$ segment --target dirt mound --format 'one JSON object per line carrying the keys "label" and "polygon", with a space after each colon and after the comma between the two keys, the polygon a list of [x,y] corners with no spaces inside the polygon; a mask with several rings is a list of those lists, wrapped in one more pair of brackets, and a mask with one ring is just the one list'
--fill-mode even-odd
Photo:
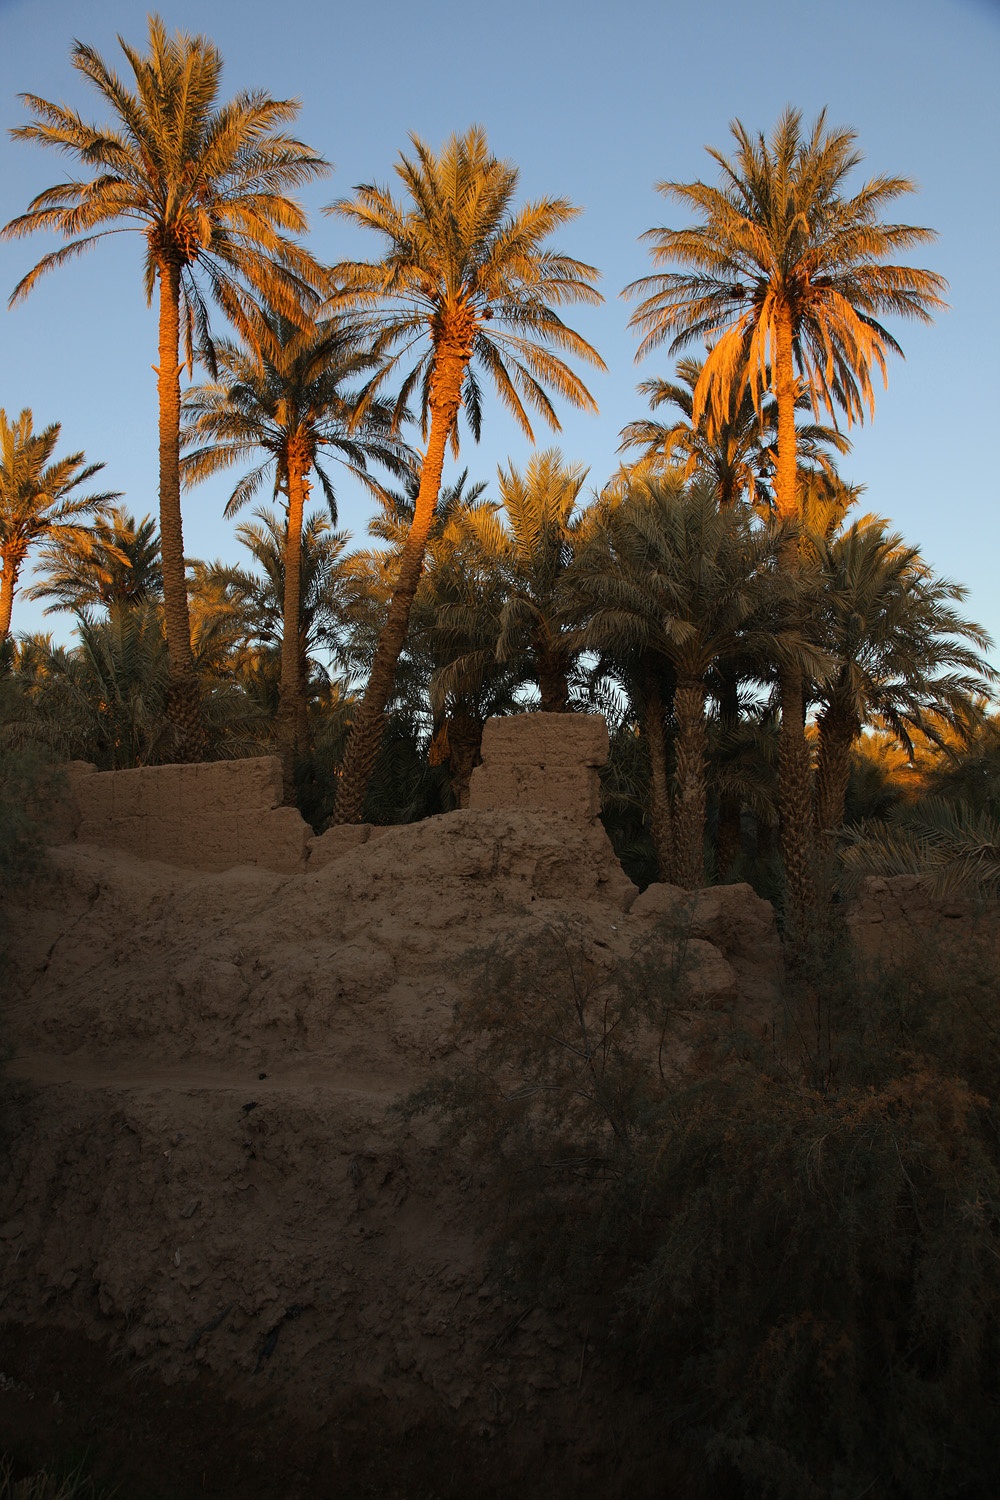
{"label": "dirt mound", "polygon": [[[452,1015],[475,975],[475,952],[561,924],[592,951],[613,956],[656,940],[656,890],[637,904],[599,823],[538,811],[476,811],[384,831],[315,869],[288,876],[249,867],[212,874],[145,862],[78,843],[53,850],[54,880],[27,894],[11,925],[18,935],[3,1024],[12,1051],[0,1207],[4,1317],[24,1327],[77,1329],[174,1383],[206,1372],[239,1402],[267,1400],[318,1430],[345,1401],[376,1393],[383,1423],[449,1422],[470,1441],[536,1456],[556,1444],[563,1493],[612,1460],[608,1383],[585,1330],[511,1303],[489,1275],[473,1228],[478,1181],[466,1165],[441,1153],[429,1129],[392,1113],[391,1103],[455,1060]],[[739,999],[745,930],[735,914],[757,900],[743,887],[729,914],[703,914],[706,934],[690,943],[695,1000],[714,1005]],[[733,933],[733,964],[721,951]]]}

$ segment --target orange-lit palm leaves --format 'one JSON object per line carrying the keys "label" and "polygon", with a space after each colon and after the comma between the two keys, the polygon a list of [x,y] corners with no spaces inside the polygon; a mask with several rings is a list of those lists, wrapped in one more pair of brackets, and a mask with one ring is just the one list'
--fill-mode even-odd
{"label": "orange-lit palm leaves", "polygon": [[31,544],[40,540],[52,542],[80,538],[83,532],[82,518],[106,507],[120,497],[117,491],[83,497],[73,494],[105,466],[100,463],[87,465],[82,451],[52,460],[61,429],[57,422],[36,434],[30,409],[23,410],[15,423],[8,421],[6,412],[0,407],[0,636],[1,646],[9,633],[13,599],[19,573]]}
{"label": "orange-lit palm leaves", "polygon": [[748,384],[757,403],[770,387],[779,404],[778,509],[785,516],[794,514],[794,400],[803,390],[817,409],[845,413],[849,425],[873,410],[872,366],[886,374],[886,354],[900,347],[878,318],[889,313],[926,321],[942,303],[943,279],[931,271],[884,263],[889,256],[935,237],[930,229],[879,222],[883,207],[915,187],[907,178],[879,176],[863,184],[853,196],[843,197],[844,181],[861,160],[852,130],[828,130],[822,112],[808,137],[801,135],[799,111],[788,109],[768,139],[750,134],[738,120],[731,127],[738,148],[731,159],[710,147],[709,153],[721,168],[721,184],[661,182],[658,189],[696,211],[702,221],[680,230],[657,228],[646,233],[657,266],[679,263],[692,269],[662,271],[631,284],[626,294],[642,298],[631,322],[643,335],[639,357],[671,338],[672,352],[704,339],[710,345],[695,395],[695,420],[707,403],[716,419],[724,417],[733,385]]}
{"label": "orange-lit palm leaves", "polygon": [[413,522],[401,559],[391,607],[362,704],[355,718],[337,803],[337,821],[357,821],[380,738],[383,710],[391,689],[438,497],[446,448],[458,444],[457,418],[463,406],[476,436],[481,422],[480,372],[484,372],[525,432],[533,437],[529,408],[558,429],[559,424],[547,388],[581,408],[596,409],[586,387],[561,356],[564,352],[601,366],[599,355],[554,311],[561,303],[598,301],[596,269],[543,246],[548,237],[579,212],[565,199],[545,199],[514,208],[518,168],[491,155],[483,130],[475,127],[449,139],[438,156],[414,136],[412,156],[402,155],[395,168],[406,196],[399,204],[388,189],[366,184],[331,210],[382,236],[386,251],[379,262],[343,262],[332,269],[333,307],[354,310],[386,365],[379,384],[393,373],[402,374],[397,410],[417,394],[427,443]]}
{"label": "orange-lit palm leaves", "polygon": [[195,273],[200,273],[228,317],[241,329],[247,324],[247,288],[292,316],[304,287],[318,284],[322,274],[310,255],[289,236],[306,228],[304,212],[286,193],[326,170],[324,161],[281,129],[299,110],[296,100],[277,101],[261,92],[244,92],[220,107],[218,103],[222,58],[210,40],[178,33],[169,38],[158,16],[149,19],[149,50],[144,56],[118,38],[136,82],[133,92],[93,49],[77,41],[71,53],[73,64],[113,112],[114,126],[90,125],[74,110],[29,94],[22,97],[36,119],[11,133],[76,158],[92,176],[52,186],[35,197],[26,213],[7,224],[2,235],[14,239],[40,230],[59,232],[70,242],[43,257],[15,288],[12,303],[27,294],[41,275],[86,250],[104,236],[130,229],[145,235],[144,288],[149,303],[159,281],[159,410],[160,505],[166,629],[172,676],[172,710],[179,733],[178,752],[183,757],[198,756],[201,739],[185,588],[178,463],[179,421],[179,344],[183,327],[189,359],[194,334],[207,343],[207,307]]}

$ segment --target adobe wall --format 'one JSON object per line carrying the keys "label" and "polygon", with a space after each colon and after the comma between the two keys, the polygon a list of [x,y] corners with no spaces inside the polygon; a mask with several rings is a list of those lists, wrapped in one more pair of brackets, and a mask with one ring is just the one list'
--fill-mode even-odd
{"label": "adobe wall", "polygon": [[257,757],[232,761],[150,767],[99,773],[94,766],[78,762],[70,766],[70,793],[76,808],[76,840],[124,851],[137,857],[206,870],[223,870],[239,865],[258,865],[281,873],[304,869],[311,830],[296,809],[282,806],[281,765],[276,757]]}
{"label": "adobe wall", "polygon": [[510,809],[558,812],[593,819],[600,813],[599,768],[608,763],[609,741],[605,718],[599,714],[531,713],[489,719],[482,740],[482,763],[472,773],[468,807],[470,811]]}
{"label": "adobe wall", "polygon": [[902,961],[946,961],[951,953],[962,963],[981,962],[994,971],[1000,958],[1000,902],[980,902],[963,896],[937,897],[930,894],[918,875],[903,875],[888,877],[868,877],[847,911],[846,920],[855,950],[862,959],[877,966]]}
{"label": "adobe wall", "polygon": [[[336,827],[315,838],[297,810],[281,805],[282,787],[279,759],[264,757],[189,765],[167,765],[102,773],[82,761],[70,764],[68,807],[57,810],[55,840],[75,839],[145,858],[212,872],[247,864],[288,873],[318,867],[340,858],[385,830],[367,825]],[[592,821],[600,812],[599,768],[608,761],[608,733],[603,715],[533,713],[489,720],[483,736],[483,764],[472,773],[469,811],[530,810],[557,812]]]}

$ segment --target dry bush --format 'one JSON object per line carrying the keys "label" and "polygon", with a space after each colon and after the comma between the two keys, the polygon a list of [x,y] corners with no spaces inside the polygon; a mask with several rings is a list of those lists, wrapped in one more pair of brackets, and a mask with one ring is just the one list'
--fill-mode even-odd
{"label": "dry bush", "polygon": [[998,982],[992,967],[922,964],[864,981],[842,947],[818,944],[793,973],[783,1015],[767,1038],[741,1033],[730,1016],[692,1011],[685,994],[683,942],[673,942],[674,961],[659,971],[647,953],[604,963],[586,936],[551,930],[519,949],[481,956],[460,1021],[470,1062],[449,1080],[412,1100],[410,1108],[436,1114],[450,1138],[473,1149],[486,1184],[485,1228],[507,1273],[524,1298],[602,1310],[609,1349],[621,1356],[623,1377],[657,1414],[649,1448],[687,1446],[705,1480],[705,1492],[793,1500],[993,1500],[1000,1481],[1000,1154]]}

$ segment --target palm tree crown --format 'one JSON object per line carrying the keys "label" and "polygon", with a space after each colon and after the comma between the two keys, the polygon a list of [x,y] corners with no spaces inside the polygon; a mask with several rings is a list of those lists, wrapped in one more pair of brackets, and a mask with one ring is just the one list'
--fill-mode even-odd
{"label": "palm tree crown", "polygon": [[[704,409],[695,421],[696,394],[703,369],[702,360],[681,359],[676,366],[677,382],[655,377],[642,382],[638,388],[654,411],[662,406],[675,406],[683,418],[668,425],[649,418],[632,421],[622,430],[619,452],[640,448],[639,465],[656,469],[678,462],[686,479],[698,472],[712,483],[720,507],[747,498],[765,510],[770,508],[777,424],[776,402],[768,397],[756,405],[749,387],[733,387],[724,415],[711,424]],[[841,454],[849,450],[849,441],[834,428],[815,423],[798,424],[796,430],[799,464],[835,475],[835,464],[826,449],[832,448]],[[810,405],[804,394],[795,403],[798,410]]]}
{"label": "palm tree crown", "polygon": [[161,599],[162,591],[159,539],[154,519],[147,514],[140,521],[123,506],[111,505],[88,529],[52,538],[42,548],[36,567],[37,582],[27,591],[30,598],[51,600],[44,613],[106,611]]}
{"label": "palm tree crown", "polygon": [[29,548],[39,539],[52,542],[80,537],[86,532],[80,520],[120,498],[119,491],[81,497],[72,494],[105,466],[100,463],[87,465],[82,451],[54,461],[53,457],[62,427],[56,422],[36,434],[30,409],[23,410],[15,423],[8,420],[5,409],[0,410],[0,621],[0,646],[8,635],[16,583]]}
{"label": "palm tree crown", "polygon": [[262,309],[255,323],[255,348],[243,348],[229,341],[219,342],[216,352],[219,374],[216,381],[191,388],[184,396],[182,446],[189,449],[182,462],[183,481],[191,484],[220,470],[263,457],[235,486],[225,509],[230,517],[256,494],[266,475],[271,474],[274,494],[287,494],[297,480],[315,472],[336,525],[336,489],[323,461],[328,453],[378,496],[383,491],[368,473],[368,460],[376,460],[397,476],[408,472],[413,458],[409,450],[391,431],[388,414],[381,405],[368,404],[363,422],[355,424],[358,395],[349,385],[371,371],[374,361],[341,318],[318,319],[305,328],[279,314]]}
{"label": "palm tree crown", "polygon": [[217,103],[224,59],[209,39],[177,33],[170,38],[159,16],[149,17],[149,52],[144,56],[118,38],[136,81],[132,92],[94,49],[77,41],[71,51],[73,65],[96,89],[117,118],[118,128],[88,124],[76,111],[28,93],[20,96],[37,120],[11,131],[13,138],[33,141],[77,158],[95,173],[87,180],[72,180],[47,189],[33,199],[26,213],[4,226],[3,237],[19,238],[43,229],[61,233],[70,242],[42,259],[14,288],[11,304],[25,296],[43,273],[90,248],[99,239],[128,227],[145,235],[144,288],[148,304],[167,264],[177,267],[190,360],[194,331],[207,332],[207,306],[195,272],[200,271],[228,317],[241,326],[245,318],[244,284],[293,311],[302,284],[318,285],[318,268],[310,255],[289,236],[306,229],[305,212],[284,193],[328,170],[325,161],[279,128],[299,112],[297,100],[276,101],[261,92],[244,91],[220,108]]}
{"label": "palm tree crown", "polygon": [[800,133],[801,113],[788,108],[768,139],[750,134],[738,119],[730,126],[738,147],[733,160],[709,148],[721,170],[722,184],[660,182],[659,190],[694,209],[703,221],[680,230],[656,227],[645,234],[658,267],[679,261],[691,269],[661,272],[633,283],[625,294],[642,298],[631,322],[643,335],[639,358],[672,335],[672,353],[702,338],[711,344],[698,384],[695,416],[708,400],[716,416],[722,416],[733,380],[748,382],[756,400],[782,373],[777,367],[787,341],[802,388],[817,407],[844,411],[849,424],[874,410],[870,371],[874,363],[885,377],[887,351],[901,353],[898,343],[877,318],[888,313],[929,321],[933,309],[942,306],[943,279],[931,271],[884,263],[888,256],[935,237],[930,229],[878,221],[883,206],[915,188],[907,178],[880,176],[867,181],[853,196],[843,197],[844,181],[861,160],[852,130],[826,130],[824,110],[807,138]]}
{"label": "palm tree crown", "polygon": [[535,409],[558,431],[559,422],[545,386],[577,406],[596,412],[596,407],[583,382],[554,350],[563,350],[603,369],[598,353],[559,317],[554,307],[571,302],[599,303],[597,269],[543,246],[545,239],[580,212],[565,199],[547,198],[512,209],[519,169],[491,155],[484,131],[474,126],[462,136],[451,136],[438,157],[414,134],[412,158],[402,154],[395,168],[410,201],[397,204],[387,187],[359,185],[354,198],[337,200],[328,210],[383,236],[387,249],[379,262],[343,262],[333,267],[334,302],[364,313],[378,353],[390,355],[381,379],[402,368],[399,408],[419,390],[424,434],[429,428],[434,377],[451,354],[461,358],[461,403],[477,438],[481,422],[481,393],[476,366],[488,373],[501,399],[530,439],[534,439],[526,406]]}

